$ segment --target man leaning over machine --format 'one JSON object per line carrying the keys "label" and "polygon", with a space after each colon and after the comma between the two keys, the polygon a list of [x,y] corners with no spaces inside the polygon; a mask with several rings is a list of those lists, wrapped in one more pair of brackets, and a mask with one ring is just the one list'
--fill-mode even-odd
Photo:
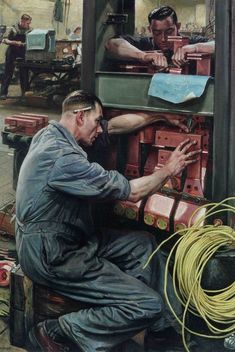
{"label": "man leaning over machine", "polygon": [[121,59],[132,60],[136,60],[145,63],[150,63],[156,66],[165,67],[172,63],[179,67],[186,63],[186,53],[195,53],[199,52],[204,53],[213,53],[215,49],[215,45],[214,41],[210,41],[206,38],[201,36],[193,36],[189,38],[189,44],[177,49],[175,53],[173,51],[173,42],[168,42],[168,36],[175,36],[179,35],[180,24],[178,20],[176,12],[169,6],[161,6],[161,7],[153,9],[148,16],[149,27],[148,28],[151,35],[144,37],[137,37],[129,35],[125,35],[109,39],[105,45],[108,52]]}
{"label": "man leaning over machine", "polygon": [[[171,176],[179,174],[185,167],[196,161],[199,151],[189,151],[194,142],[186,140],[177,147],[165,166],[149,175],[129,181],[116,170],[108,171],[97,163],[88,161],[83,146],[90,146],[100,139],[104,141],[108,139],[108,134],[127,133],[159,120],[157,116],[145,114],[128,114],[116,117],[108,121],[103,120],[102,103],[97,97],[84,91],[74,91],[64,100],[60,122],[51,121],[49,126],[38,132],[32,140],[29,151],[21,167],[16,196],[16,213],[17,219],[16,236],[19,261],[25,274],[36,283],[47,286],[64,295],[79,301],[91,304],[91,308],[63,315],[59,319],[47,320],[39,324],[30,331],[30,339],[32,350],[51,351],[58,351],[71,342],[77,346],[77,350],[89,352],[100,351],[109,351],[115,346],[127,340],[146,328],[152,327],[156,330],[161,330],[169,326],[173,326],[175,322],[164,301],[163,285],[165,263],[161,255],[155,257],[147,269],[143,270],[143,265],[156,246],[155,240],[151,234],[144,232],[110,229],[97,230],[94,225],[91,213],[91,202],[120,199],[136,202],[155,193]],[[171,120],[172,123],[186,130],[182,122]],[[175,300],[175,306],[180,314],[180,304]]]}

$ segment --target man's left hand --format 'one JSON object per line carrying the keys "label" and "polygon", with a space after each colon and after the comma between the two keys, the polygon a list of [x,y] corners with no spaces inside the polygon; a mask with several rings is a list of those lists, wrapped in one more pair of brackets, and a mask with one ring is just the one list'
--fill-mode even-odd
{"label": "man's left hand", "polygon": [[187,54],[190,53],[195,53],[196,51],[196,45],[194,44],[190,44],[192,45],[186,45],[177,49],[175,53],[172,57],[172,61],[175,66],[180,67],[186,63],[187,62],[186,57]]}
{"label": "man's left hand", "polygon": [[189,130],[185,123],[186,123],[187,119],[188,118],[183,116],[181,117],[176,117],[178,118],[174,117],[175,116],[169,117],[167,115],[166,120],[169,124],[170,124],[174,126],[176,126],[181,129],[188,134]]}

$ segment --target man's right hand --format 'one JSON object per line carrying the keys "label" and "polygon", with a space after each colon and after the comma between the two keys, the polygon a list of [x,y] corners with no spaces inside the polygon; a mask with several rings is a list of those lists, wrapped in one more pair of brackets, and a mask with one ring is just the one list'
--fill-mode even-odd
{"label": "man's right hand", "polygon": [[191,148],[196,145],[196,142],[188,139],[179,144],[171,155],[165,166],[159,169],[155,169],[152,174],[135,179],[131,180],[130,183],[131,191],[128,198],[131,202],[136,202],[157,192],[167,181],[171,176],[175,176],[182,172],[185,167],[197,161],[198,160],[197,155],[202,151],[198,149],[190,151]]}
{"label": "man's right hand", "polygon": [[146,63],[150,63],[155,66],[163,67],[167,67],[168,65],[167,60],[163,53],[161,52],[155,51],[151,51],[153,52],[142,52],[141,57],[140,56],[141,61]]}
{"label": "man's right hand", "polygon": [[24,46],[25,46],[25,43],[24,43],[20,41],[14,41],[14,44],[12,44],[19,47]]}
{"label": "man's right hand", "polygon": [[196,141],[191,141],[187,139],[179,144],[171,155],[167,162],[165,166],[169,171],[170,176],[175,176],[182,172],[184,168],[198,160],[197,155],[202,151],[199,149],[191,151],[192,147],[196,145]]}

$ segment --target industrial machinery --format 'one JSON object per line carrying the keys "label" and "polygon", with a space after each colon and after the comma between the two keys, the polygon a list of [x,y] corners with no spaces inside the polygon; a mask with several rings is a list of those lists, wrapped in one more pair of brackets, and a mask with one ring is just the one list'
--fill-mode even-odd
{"label": "industrial machinery", "polygon": [[[171,231],[187,225],[188,219],[198,205],[208,200],[218,201],[234,194],[233,171],[229,166],[234,158],[233,136],[231,133],[234,116],[233,106],[230,97],[233,79],[229,78],[231,65],[233,61],[229,44],[229,39],[224,41],[224,37],[231,38],[227,28],[220,20],[225,11],[217,0],[216,4],[216,13],[221,13],[216,18],[216,26],[221,30],[217,32],[216,43],[216,64],[215,77],[208,80],[204,93],[198,98],[190,100],[184,103],[176,104],[149,95],[148,90],[154,73],[132,66],[128,73],[128,66],[123,70],[124,63],[119,71],[107,65],[107,57],[104,45],[106,40],[113,36],[123,34],[133,34],[135,26],[134,20],[135,8],[135,1],[111,1],[89,2],[89,7],[84,1],[84,33],[83,58],[86,63],[82,68],[82,87],[94,91],[101,99],[105,108],[105,115],[108,119],[118,113],[146,111],[164,116],[186,116],[190,130],[190,138],[197,140],[197,146],[202,149],[199,162],[189,168],[186,173],[168,183],[160,193],[160,211],[153,195],[145,204],[137,204],[121,203],[115,205],[115,211],[129,218],[144,222],[153,227]],[[120,160],[116,160],[121,170],[127,177],[132,178],[147,174],[152,171],[154,166],[159,167],[165,163],[173,148],[186,137],[181,131],[159,123],[158,124],[130,137],[126,143],[126,158],[125,165],[120,165]],[[210,74],[210,60],[208,55],[199,54],[195,56],[189,55],[189,59],[196,60],[196,74]],[[184,38],[177,38],[171,37],[176,46],[184,44]],[[111,150],[113,162],[111,167],[115,166],[114,150]],[[87,18],[95,18],[97,21],[87,21]],[[234,24],[230,18],[230,28]],[[227,6],[231,8],[232,4],[228,2]],[[219,63],[223,55],[223,64]],[[231,64],[226,65],[224,59]],[[120,151],[115,152],[120,155]]]}
{"label": "industrial machinery", "polygon": [[[119,137],[115,143],[111,145],[105,156],[105,160],[101,160],[107,169],[117,169],[130,179],[151,173],[153,169],[162,167],[178,144],[187,138],[197,141],[195,148],[201,149],[201,153],[197,162],[180,175],[169,180],[159,192],[145,200],[137,203],[125,202],[116,202],[104,210],[106,220],[118,222],[122,225],[126,221],[135,228],[143,228],[152,232],[160,239],[165,238],[175,231],[187,228],[190,219],[195,210],[211,201],[217,202],[235,195],[235,141],[234,137],[235,123],[235,104],[232,94],[235,88],[235,39],[233,35],[235,27],[234,15],[235,11],[235,0],[215,1],[216,36],[216,49],[215,78],[208,79],[204,92],[199,97],[180,103],[173,103],[149,94],[149,90],[155,71],[151,68],[125,63],[112,70],[104,45],[107,39],[116,35],[134,33],[135,25],[135,0],[90,0],[84,1],[83,18],[83,43],[82,88],[94,92],[102,101],[104,108],[104,116],[108,119],[116,115],[131,112],[148,112],[166,118],[179,119],[186,116],[189,130],[187,134],[178,128],[159,122],[131,135]],[[194,74],[200,76],[211,76],[210,56],[200,53],[196,55],[189,55],[187,59],[196,62]],[[18,174],[19,165],[26,152],[24,148],[17,148],[16,141],[6,129],[3,134],[5,143],[16,149],[16,175]],[[229,213],[225,216],[220,216],[220,221],[234,228],[234,215]],[[176,46],[184,44],[186,40],[182,37],[171,37]],[[183,73],[172,66],[170,73],[177,77]],[[219,265],[221,259],[215,259],[215,266]],[[225,265],[228,269],[232,262],[228,260]],[[29,146],[30,140],[24,141],[25,145]],[[207,272],[210,282],[210,267]],[[169,73],[164,73],[167,81]],[[192,223],[198,219],[192,217]],[[6,123],[10,124],[10,117]],[[174,77],[171,82],[174,86]],[[32,131],[32,126],[28,129]]]}
{"label": "industrial machinery", "polygon": [[33,29],[31,32],[27,33],[26,38],[26,51],[25,60],[38,61],[48,61],[54,59],[56,55],[55,52],[56,52],[55,47],[55,30],[41,29]]}
{"label": "industrial machinery", "polygon": [[[105,210],[106,218],[113,222],[116,216],[123,226],[127,220],[136,229],[144,228],[156,235],[157,240],[161,241],[175,231],[186,228],[192,215],[197,208],[211,201],[216,202],[235,195],[235,172],[233,166],[235,162],[235,141],[234,137],[235,119],[235,107],[232,95],[235,83],[234,71],[235,67],[235,39],[232,35],[235,27],[234,17],[235,9],[235,1],[215,1],[216,47],[215,77],[208,80],[204,93],[200,97],[180,103],[173,103],[149,94],[149,89],[155,72],[151,68],[131,63],[123,63],[118,67],[108,62],[104,44],[108,38],[123,34],[133,34],[135,27],[135,1],[102,0],[98,2],[94,1],[84,2],[83,43],[83,60],[86,64],[82,66],[82,88],[92,91],[101,99],[105,109],[105,116],[109,118],[122,113],[143,111],[166,117],[179,118],[185,115],[190,132],[187,137],[197,141],[197,147],[203,149],[198,162],[188,168],[186,172],[171,180],[156,194],[141,202],[136,203],[126,202],[116,202],[111,209],[115,217],[107,216],[107,209]],[[120,137],[118,143],[109,149],[109,157],[105,156],[105,167],[118,169],[130,179],[151,173],[155,167],[161,167],[165,163],[173,149],[186,137],[182,130],[158,123],[126,137]],[[210,289],[215,289],[214,282],[218,284],[216,289],[235,281],[230,269],[234,259],[234,251],[225,258],[216,257],[208,264],[204,285]],[[196,60],[196,75],[210,75],[210,58],[206,55],[200,54],[195,56],[189,55],[188,59]],[[220,215],[214,220],[234,227],[234,215],[228,212],[224,217]],[[184,38],[170,38],[177,45],[182,44]],[[171,67],[171,73],[178,77],[181,72]],[[228,281],[223,283],[223,278],[230,276]],[[165,72],[165,81],[169,76]],[[174,85],[174,79],[170,82]],[[191,324],[195,323],[192,318]],[[193,218],[192,223],[197,220]]]}

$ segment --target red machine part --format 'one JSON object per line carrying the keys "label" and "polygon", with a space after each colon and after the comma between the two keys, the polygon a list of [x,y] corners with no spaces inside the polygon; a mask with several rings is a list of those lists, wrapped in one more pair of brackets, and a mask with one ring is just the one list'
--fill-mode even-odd
{"label": "red machine part", "polygon": [[36,121],[36,124],[38,128],[39,129],[43,128],[45,125],[44,118],[38,116],[22,115],[13,115],[10,117],[20,119],[27,119],[29,120]]}
{"label": "red machine part", "polygon": [[144,128],[140,131],[140,143],[149,144],[154,144],[156,129],[157,129],[156,125],[152,126],[148,126]]}
{"label": "red machine part", "polygon": [[158,149],[153,147],[150,151],[150,152],[146,161],[144,168],[144,176],[150,175],[155,170],[153,169],[157,166],[158,160]]}
{"label": "red machine part", "polygon": [[9,286],[10,278],[10,273],[12,269],[15,265],[14,262],[8,261],[4,260],[6,261],[0,261],[0,285],[1,287],[5,287]]}
{"label": "red machine part", "polygon": [[[195,204],[191,202],[186,200],[180,200],[178,204],[177,205],[176,211],[174,215],[174,231],[182,230],[188,227],[189,225],[189,220],[193,214],[199,207],[201,205]],[[200,219],[200,217],[205,215],[206,209],[207,208],[203,208],[195,214],[192,219],[191,224],[195,224],[196,221]],[[203,223],[200,224],[203,225]]]}
{"label": "red machine part", "polygon": [[140,143],[145,144],[150,144],[152,145],[154,143],[156,130],[156,126],[148,126],[143,129],[138,133],[129,136],[127,150],[128,150],[126,167],[124,173],[127,178],[133,178],[140,177],[141,152],[140,147]]}
{"label": "red machine part", "polygon": [[7,117],[5,119],[5,124],[9,126],[9,130],[12,132],[17,133],[22,135],[26,135],[31,136],[35,134],[38,130],[37,122],[34,120],[29,119],[25,118],[26,119],[21,118]]}
{"label": "red machine part", "polygon": [[[196,62],[196,75],[205,75],[209,76],[211,73],[211,61],[212,55],[208,53],[188,53],[186,57],[186,61],[195,60]],[[188,37],[178,36],[168,36],[168,42],[174,42],[174,46],[173,50],[175,54],[178,48],[189,44],[189,40]],[[184,66],[180,68],[176,67],[172,67],[169,69],[169,73],[179,74],[183,73],[184,74],[188,74],[188,65],[184,65]]]}
{"label": "red machine part", "polygon": [[[190,134],[180,133],[168,131],[156,131],[155,145],[160,148],[168,147],[173,148],[177,147],[180,143],[188,139],[197,143],[191,147],[191,150],[201,149],[202,145],[202,135]],[[203,193],[201,185],[201,172],[202,158],[200,153],[197,161],[187,167],[187,176],[183,190],[184,192],[189,194],[203,197]]]}
{"label": "red machine part", "polygon": [[174,53],[176,52],[178,48],[189,44],[189,39],[188,37],[180,36],[168,36],[167,39],[168,42],[172,42],[174,43],[174,47],[173,49]]}
{"label": "red machine part", "polygon": [[142,207],[143,202],[141,201],[135,203],[128,201],[117,201],[114,206],[114,212],[116,215],[124,217],[130,220],[133,220],[138,221],[140,218],[140,214]]}
{"label": "red machine part", "polygon": [[144,210],[144,220],[145,224],[159,228],[159,229],[169,231],[170,227],[170,219],[172,216],[174,208],[175,203],[175,199],[165,195],[158,193],[156,193],[148,198]]}
{"label": "red machine part", "polygon": [[[181,47],[189,44],[189,39],[188,37],[180,36],[168,36],[167,40],[168,42],[172,42],[174,43],[174,47],[173,50],[175,54],[177,50],[177,49]],[[170,67],[169,69],[169,73],[176,74],[188,74],[188,66],[186,63],[185,65],[179,68],[180,67]]]}
{"label": "red machine part", "polygon": [[49,118],[48,115],[41,114],[27,113],[21,113],[21,115],[26,116],[33,117],[37,117],[42,118],[44,122],[44,126],[46,126],[48,123]]}
{"label": "red machine part", "polygon": [[48,117],[47,115],[25,114],[20,114],[18,115],[13,115],[5,118],[5,124],[9,126],[8,127],[7,129],[11,132],[17,133],[18,134],[32,136],[39,130],[44,127],[48,124]]}
{"label": "red machine part", "polygon": [[128,141],[128,148],[127,161],[125,171],[124,173],[127,178],[133,178],[140,177],[140,135],[141,134],[137,133],[129,136]]}
{"label": "red machine part", "polygon": [[188,53],[187,56],[187,60],[195,60],[196,62],[196,74],[199,75],[203,75],[210,76],[211,72],[211,61],[212,55],[207,53]]}

